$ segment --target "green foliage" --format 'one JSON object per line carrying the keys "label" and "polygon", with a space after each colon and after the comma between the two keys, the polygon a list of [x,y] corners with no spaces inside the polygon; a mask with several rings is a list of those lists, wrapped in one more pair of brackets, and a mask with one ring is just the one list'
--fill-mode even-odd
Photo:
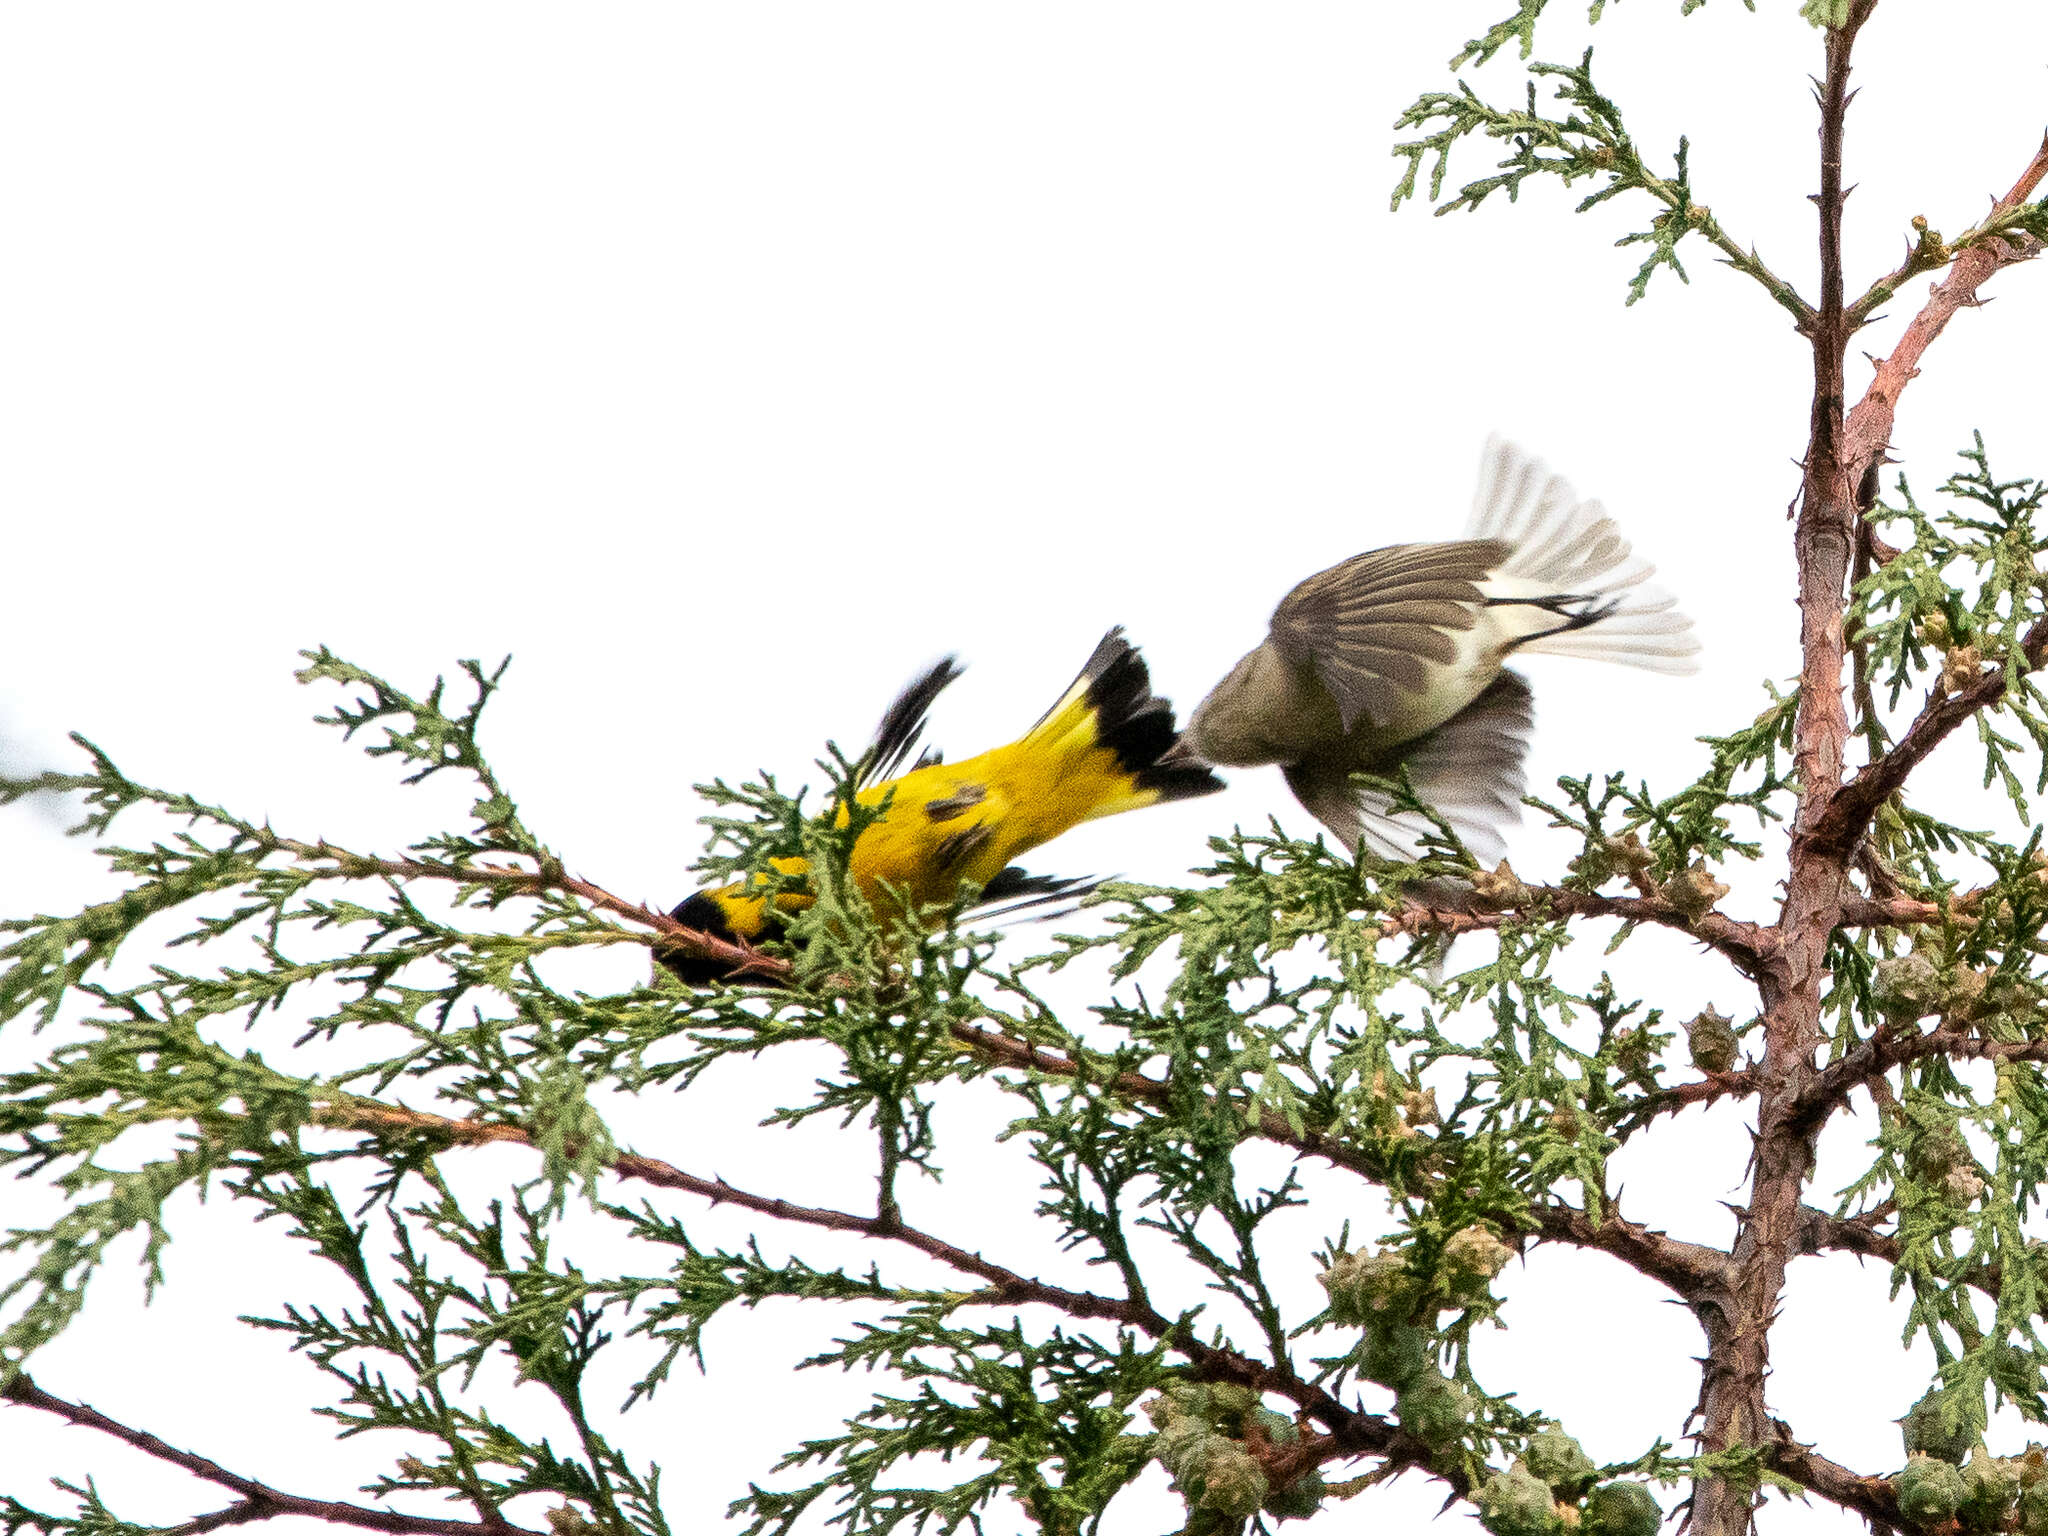
{"label": "green foliage", "polygon": [[[254,1320],[327,1376],[341,1432],[392,1436],[396,1469],[372,1491],[439,1490],[484,1511],[541,1493],[604,1531],[663,1532],[659,1472],[618,1452],[585,1394],[594,1360],[632,1350],[630,1405],[662,1387],[680,1356],[705,1364],[707,1338],[727,1310],[775,1303],[852,1308],[850,1332],[811,1365],[881,1370],[900,1383],[836,1433],[806,1440],[780,1470],[819,1469],[810,1483],[757,1487],[734,1506],[753,1532],[782,1531],[814,1509],[851,1531],[973,1525],[1001,1494],[1050,1531],[1085,1530],[1158,1453],[1131,1420],[1138,1399],[1226,1360],[1269,1362],[1299,1410],[1320,1411],[1354,1365],[1302,1361],[1295,1337],[1357,1315],[1289,1316],[1270,1281],[1266,1223],[1302,1201],[1296,1176],[1249,1183],[1236,1154],[1251,1139],[1308,1136],[1396,1200],[1386,1257],[1400,1315],[1365,1365],[1399,1387],[1399,1418],[1456,1465],[1522,1446],[1530,1420],[1471,1379],[1468,1338],[1495,1310],[1491,1284],[1567,1180],[1595,1211],[1606,1198],[1602,1158],[1658,1085],[1657,1042],[1610,988],[1575,994],[1550,977],[1565,929],[1540,917],[1506,923],[1497,955],[1429,990],[1434,940],[1389,958],[1359,919],[1398,909],[1397,880],[1278,834],[1221,838],[1205,883],[1186,889],[1118,887],[1102,897],[1108,932],[1065,939],[1043,960],[1003,963],[990,936],[880,924],[845,880],[846,837],[765,783],[724,792],[713,875],[745,875],[800,850],[821,900],[790,925],[806,961],[789,986],[688,992],[666,979],[598,995],[564,984],[558,968],[589,946],[652,943],[648,924],[563,868],[520,820],[476,743],[480,711],[499,675],[467,667],[476,700],[454,712],[439,687],[415,697],[320,652],[307,676],[358,690],[326,719],[399,763],[411,783],[452,768],[480,784],[470,823],[385,857],[303,839],[131,780],[98,751],[88,771],[7,786],[86,793],[95,834],[152,809],[182,824],[174,839],[104,850],[131,895],[93,913],[15,921],[0,984],[13,1017],[63,1023],[65,1043],[0,1084],[0,1160],[53,1181],[71,1202],[56,1224],[13,1233],[6,1359],[18,1363],[79,1314],[110,1244],[139,1229],[153,1266],[181,1191],[223,1193],[340,1272],[356,1300],[345,1306],[290,1301]],[[934,1110],[951,1086],[983,1079],[1010,1097],[1009,1137],[1043,1172],[1037,1219],[1117,1282],[1095,1297],[972,1269],[953,1292],[892,1280],[884,1247],[866,1272],[702,1244],[672,1202],[610,1197],[622,1157],[603,1108],[614,1094],[701,1090],[771,1051],[827,1052],[810,1096],[764,1107],[770,1127],[819,1117],[865,1128],[877,1176],[876,1208],[837,1219],[887,1241],[904,1228],[908,1178],[941,1173]],[[1326,1496],[1313,1464],[1274,1482],[1263,1468],[1300,1438],[1288,1418],[1255,1421],[1246,1400],[1182,1482],[1198,1510],[1304,1517]],[[1116,997],[1077,1031],[1038,997],[1039,977],[1099,957],[1119,976],[1163,964],[1158,992]],[[590,1273],[561,1246],[569,1194],[671,1264],[651,1274]],[[441,1166],[484,1139],[531,1147],[532,1178],[481,1204],[456,1195]],[[570,1444],[533,1438],[477,1394],[481,1370],[495,1357],[568,1416]],[[1147,1231],[1208,1287],[1220,1310],[1203,1322],[1154,1314],[1137,1236]],[[219,962],[114,979],[143,921],[181,925],[150,952],[214,946]],[[176,1147],[131,1169],[111,1157],[122,1135],[145,1125],[172,1129]],[[993,1037],[1071,1065],[1061,1072],[1002,1069],[974,1040]],[[1031,1304],[1112,1318],[1108,1333],[1005,1315]],[[954,1480],[905,1482],[902,1469],[937,1456],[968,1468]],[[832,757],[837,798],[850,797],[853,766]]]}
{"label": "green foliage", "polygon": [[[709,878],[785,880],[779,860],[805,858],[814,906],[788,917],[789,982],[688,991],[665,976],[597,994],[569,984],[564,967],[592,948],[656,943],[654,917],[576,878],[523,822],[477,743],[481,711],[502,673],[466,665],[472,702],[409,694],[319,651],[304,676],[355,691],[327,720],[418,781],[453,770],[479,785],[468,822],[385,856],[305,839],[131,779],[90,745],[86,771],[5,783],[0,794],[82,793],[92,835],[153,812],[174,831],[103,851],[125,894],[81,912],[9,921],[0,979],[7,1019],[63,1031],[43,1060],[0,1079],[0,1161],[49,1182],[67,1201],[55,1222],[8,1235],[3,1348],[11,1370],[78,1317],[112,1244],[136,1231],[151,1284],[183,1193],[221,1193],[337,1269],[354,1299],[251,1318],[327,1377],[336,1427],[404,1446],[373,1492],[437,1490],[484,1512],[539,1494],[601,1531],[664,1533],[660,1469],[623,1455],[585,1387],[599,1358],[629,1358],[627,1409],[669,1384],[678,1358],[717,1370],[710,1340],[732,1309],[826,1305],[848,1313],[846,1332],[808,1365],[877,1371],[892,1384],[838,1430],[811,1435],[733,1508],[752,1536],[819,1518],[855,1533],[976,1527],[999,1502],[1051,1532],[1084,1532],[1155,1461],[1188,1499],[1192,1530],[1314,1514],[1331,1493],[1302,1436],[1350,1424],[1336,1392],[1372,1392],[1438,1471],[1471,1480],[1493,1529],[1560,1521],[1516,1477],[1623,1529],[1648,1518],[1640,1487],[1598,1477],[1684,1475],[1660,1439],[1625,1469],[1594,1467],[1567,1434],[1474,1377],[1471,1337],[1494,1320],[1513,1255],[1532,1241],[1601,1242],[1611,1153],[1669,1110],[1675,1071],[1729,1069],[1733,1021],[1701,1013],[1681,1032],[1607,982],[1565,983],[1574,928],[1508,872],[1489,876],[1495,936],[1447,972],[1441,938],[1388,939],[1406,882],[1471,867],[1447,836],[1417,866],[1365,867],[1279,830],[1214,839],[1212,863],[1188,887],[1109,885],[1094,900],[1105,924],[1022,961],[942,915],[930,928],[879,919],[846,878],[859,765],[828,752],[826,815],[763,781],[714,789]],[[2041,1255],[2019,1226],[2048,1173],[2042,1084],[2031,1062],[2001,1058],[1984,1096],[1938,1054],[1911,1061],[1845,1214],[1881,1198],[1896,1210],[1910,1331],[1934,1343],[1942,1383],[1908,1418],[1908,1445],[1960,1462],[1982,1431],[1986,1394],[2042,1417]],[[1902,887],[1937,901],[1941,922],[1837,936],[1837,1058],[1926,1019],[2019,1047],[2044,1036],[2035,967],[2048,892],[2037,854],[1891,804],[1882,845]],[[808,1091],[761,1106],[771,1129],[828,1117],[866,1143],[877,1190],[871,1211],[818,1212],[747,1194],[778,1227],[826,1226],[877,1240],[864,1270],[701,1241],[687,1201],[731,1187],[622,1153],[606,1112],[621,1094],[732,1092],[769,1053],[802,1051]],[[1566,779],[1547,811],[1581,845],[1559,892],[1635,899],[1662,924],[1694,931],[1727,889],[1713,874],[1789,813],[1792,697],[1775,694],[1753,723],[1710,737],[1701,776],[1667,793],[1617,777]],[[2041,486],[1993,479],[1979,445],[1938,516],[1905,501],[1911,544],[1857,586],[1855,620],[1873,684],[1897,701],[1950,664],[1925,638],[1936,618],[1992,663],[2023,652],[2042,613],[2032,570]],[[1108,1282],[1087,1293],[1048,1285],[917,1228],[920,1184],[944,1173],[939,1108],[969,1081],[1005,1096],[1008,1141],[1040,1170],[1033,1221]],[[1304,1202],[1298,1173],[1259,1179],[1240,1154],[1260,1140],[1330,1163],[1389,1202],[1377,1246],[1335,1231],[1318,1263],[1329,1305],[1306,1317],[1282,1304],[1271,1222]],[[2026,810],[2013,756],[2044,739],[2028,671],[2008,663],[1985,762]],[[485,1140],[530,1148],[531,1175],[491,1199],[458,1198],[442,1167]],[[611,1223],[667,1268],[592,1273],[562,1246],[570,1215]],[[566,1416],[563,1444],[523,1431],[476,1387],[492,1359]],[[1078,1023],[1046,1000],[1049,976],[1102,967],[1112,990]],[[961,1271],[958,1289],[907,1283],[890,1272],[906,1244]],[[1192,1276],[1209,1303],[1167,1316],[1150,1299]],[[103,1520],[86,1493],[76,1515],[12,1514],[24,1531]],[[137,1166],[116,1144],[148,1127],[174,1139]],[[1712,1462],[1716,1475],[1773,1475],[1738,1447]],[[1134,1415],[1145,1399],[1175,1405],[1148,1435]],[[1971,1299],[1994,1264],[2002,1278],[1988,1313]]]}
{"label": "green foliage", "polygon": [[[1436,212],[1475,211],[1498,192],[1514,202],[1531,178],[1553,177],[1567,187],[1583,181],[1595,184],[1576,206],[1581,213],[1637,191],[1661,206],[1646,228],[1621,236],[1618,246],[1647,245],[1648,253],[1629,286],[1627,303],[1639,301],[1660,267],[1689,282],[1678,253],[1681,242],[1695,233],[1720,252],[1720,259],[1758,281],[1778,304],[1802,319],[1808,311],[1805,301],[1726,231],[1707,205],[1694,199],[1685,138],[1679,141],[1669,176],[1653,171],[1623,121],[1621,108],[1594,83],[1590,48],[1577,65],[1537,61],[1527,66],[1526,102],[1518,107],[1494,106],[1462,79],[1452,92],[1425,92],[1396,119],[1397,130],[1422,129],[1423,136],[1397,143],[1393,153],[1407,162],[1391,198],[1395,207],[1416,194],[1425,161],[1431,165],[1426,197],[1433,203],[1442,200],[1451,158],[1460,141],[1477,138],[1500,143],[1506,152],[1492,174],[1463,184]],[[1510,22],[1468,48],[1453,65],[1490,56],[1511,37],[1519,36],[1527,58],[1541,0]],[[1539,81],[1554,84],[1555,114],[1538,102]]]}

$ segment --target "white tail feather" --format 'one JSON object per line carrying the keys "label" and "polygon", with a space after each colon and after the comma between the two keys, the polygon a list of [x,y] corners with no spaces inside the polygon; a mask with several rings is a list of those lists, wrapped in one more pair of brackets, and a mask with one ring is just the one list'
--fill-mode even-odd
{"label": "white tail feather", "polygon": [[1676,611],[1674,596],[1646,584],[1655,567],[1634,554],[1625,536],[1597,501],[1578,502],[1569,483],[1497,435],[1486,443],[1467,538],[1503,541],[1512,552],[1487,583],[1488,595],[1520,599],[1574,597],[1586,599],[1588,609],[1612,606],[1593,623],[1522,641],[1522,651],[1585,657],[1679,675],[1697,670],[1692,658],[1700,648],[1690,619]]}

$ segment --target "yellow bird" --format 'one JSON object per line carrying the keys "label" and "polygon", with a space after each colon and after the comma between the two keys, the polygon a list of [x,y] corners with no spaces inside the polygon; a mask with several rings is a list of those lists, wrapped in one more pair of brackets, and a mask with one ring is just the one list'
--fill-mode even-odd
{"label": "yellow bird", "polygon": [[[1146,664],[1118,627],[1105,635],[1072,685],[1034,726],[1014,742],[951,765],[928,753],[907,772],[892,777],[916,746],[931,703],[961,673],[949,657],[904,691],[879,725],[857,801],[868,807],[890,801],[885,817],[862,832],[850,853],[849,872],[864,898],[878,905],[891,890],[903,893],[914,908],[951,902],[964,881],[981,886],[977,904],[1048,899],[1077,890],[1083,883],[1030,875],[1009,861],[1087,820],[1220,790],[1224,786],[1206,764],[1188,760],[1162,761],[1179,740],[1170,702],[1152,695]],[[677,922],[722,939],[752,943],[769,936],[775,921],[766,896],[741,883],[697,892],[672,911]],[[663,952],[661,962],[689,984],[702,985],[726,974],[728,967],[714,960]],[[774,899],[784,911],[805,907],[811,898],[793,892]],[[804,859],[774,860],[783,874],[802,875]]]}

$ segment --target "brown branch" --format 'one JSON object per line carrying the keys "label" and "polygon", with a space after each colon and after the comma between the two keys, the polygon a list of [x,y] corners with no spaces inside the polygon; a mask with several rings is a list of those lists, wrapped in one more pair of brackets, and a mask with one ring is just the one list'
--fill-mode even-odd
{"label": "brown branch", "polygon": [[[1718,1249],[1689,1243],[1608,1212],[1597,1225],[1581,1210],[1563,1204],[1535,1208],[1529,1215],[1538,1239],[1608,1252],[1689,1301],[1725,1283],[1727,1255]],[[1385,1183],[1389,1170],[1379,1159],[1348,1141],[1304,1126],[1298,1129],[1279,1113],[1269,1109],[1260,1111],[1252,1127],[1261,1139],[1289,1147],[1300,1155],[1321,1159],[1376,1183]],[[992,1030],[955,1024],[953,1038],[1000,1064],[1067,1078],[1088,1076],[1093,1065]],[[1162,1108],[1171,1101],[1172,1083],[1132,1072],[1101,1077],[1102,1084],[1128,1099]],[[1706,1080],[1723,1093],[1743,1091],[1743,1073],[1727,1073]],[[1712,1096],[1687,1085],[1669,1092],[1700,1100]]]}
{"label": "brown branch", "polygon": [[[1846,648],[1843,619],[1863,464],[1849,464],[1844,453],[1844,361],[1851,323],[1844,310],[1842,248],[1844,142],[1853,47],[1878,0],[1852,0],[1843,23],[1825,32],[1825,75],[1819,86],[1819,306],[1805,333],[1811,343],[1813,366],[1809,429],[1794,537],[1800,612],[1801,669],[1792,754],[1800,790],[1775,951],[1756,973],[1764,1017],[1749,1198],[1731,1248],[1732,1281],[1720,1306],[1695,1309],[1708,1339],[1696,1416],[1698,1444],[1708,1453],[1768,1444],[1772,1434],[1764,1392],[1770,1366],[1770,1332],[1801,1229],[1802,1193],[1815,1161],[1814,1136],[1792,1111],[1822,1038],[1821,995],[1831,941],[1848,888],[1846,863],[1810,836],[1842,784],[1850,723],[1844,697]],[[1690,1512],[1695,1536],[1745,1536],[1752,1528],[1754,1489],[1723,1475],[1697,1478]]]}
{"label": "brown branch", "polygon": [[1798,1099],[1798,1111],[1809,1119],[1823,1119],[1857,1087],[1899,1065],[1935,1056],[1958,1060],[2048,1061],[2048,1039],[2005,1041],[1987,1039],[1973,1032],[1969,1022],[1945,1022],[1928,1031],[1884,1031],[1863,1041],[1809,1080]]}
{"label": "brown branch", "polygon": [[538,1536],[499,1518],[483,1523],[415,1516],[395,1511],[293,1495],[232,1472],[205,1457],[176,1448],[156,1436],[121,1423],[84,1404],[71,1402],[46,1392],[23,1371],[0,1390],[0,1399],[51,1413],[71,1423],[108,1434],[154,1458],[176,1466],[201,1479],[230,1489],[241,1496],[240,1502],[172,1528],[169,1536],[192,1536],[221,1527],[283,1516],[300,1516],[405,1536]]}
{"label": "brown branch", "polygon": [[[1930,296],[1889,356],[1877,364],[1876,374],[1861,401],[1849,415],[1843,441],[1845,462],[1859,477],[1866,466],[1878,460],[1889,443],[1899,396],[1918,373],[1921,356],[1960,309],[1976,306],[1979,287],[1998,270],[2033,256],[2040,246],[2024,235],[2006,233],[1991,236],[1957,255],[1948,276],[1931,288]],[[2048,174],[2048,137],[2044,140],[2011,189],[1996,203],[1988,224],[2026,204]]]}
{"label": "brown branch", "polygon": [[[1170,1332],[1171,1322],[1142,1302],[1068,1290],[1039,1282],[888,1216],[867,1216],[826,1208],[816,1208],[746,1191],[722,1179],[696,1176],[661,1160],[622,1152],[607,1167],[622,1177],[699,1195],[714,1204],[733,1204],[780,1220],[902,1243],[986,1283],[974,1300],[994,1304],[1040,1302],[1076,1316],[1123,1322],[1155,1334]],[[317,1106],[314,1118],[323,1127],[382,1135],[417,1136],[469,1146],[503,1142],[533,1146],[532,1133],[515,1124],[446,1117],[344,1096]]]}
{"label": "brown branch", "polygon": [[1814,1255],[1830,1251],[1843,1251],[1896,1263],[1899,1250],[1895,1235],[1878,1231],[1878,1223],[1892,1219],[1896,1214],[1896,1202],[1887,1201],[1854,1217],[1837,1217],[1811,1206],[1802,1207],[1800,1234],[1796,1251],[1803,1255]]}
{"label": "brown branch", "polygon": [[[1895,1232],[1878,1231],[1875,1224],[1897,1213],[1893,1201],[1879,1207],[1853,1218],[1839,1218],[1809,1207],[1801,1252],[1809,1254],[1837,1251],[1873,1258],[1895,1267],[1903,1262],[1904,1248]],[[1995,1301],[2002,1295],[2002,1266],[1992,1261],[1959,1271],[1950,1269],[1943,1278],[1975,1288]]]}
{"label": "brown branch", "polygon": [[1770,1422],[1771,1441],[1767,1448],[1770,1464],[1775,1471],[1837,1505],[1861,1515],[1874,1530],[1899,1532],[1905,1529],[1894,1490],[1887,1479],[1854,1472],[1797,1441],[1783,1421],[1773,1418]]}
{"label": "brown branch", "polygon": [[1630,1105],[1618,1128],[1632,1132],[1660,1115],[1679,1112],[1696,1104],[1709,1104],[1728,1097],[1749,1097],[1757,1092],[1759,1079],[1753,1066],[1717,1073],[1710,1073],[1694,1080],[1650,1093]]}
{"label": "brown branch", "polygon": [[750,975],[785,982],[793,972],[791,963],[689,927],[664,912],[621,898],[594,883],[568,874],[553,859],[541,859],[536,870],[494,865],[462,865],[412,859],[394,859],[358,854],[323,841],[312,843],[280,836],[264,828],[250,832],[264,848],[298,858],[333,863],[335,874],[352,879],[431,879],[522,895],[538,895],[553,889],[575,896],[592,906],[654,931],[654,949],[727,963],[735,980]]}
{"label": "brown branch", "polygon": [[[1930,696],[1910,728],[1886,754],[1857,773],[1834,798],[1809,835],[1817,851],[1844,852],[1860,838],[1882,803],[1901,787],[1910,773],[1955,729],[1982,710],[1998,703],[2009,689],[2009,670],[2001,665],[1983,673],[1973,683],[1951,694],[1937,690]],[[2036,621],[2022,638],[2019,670],[2024,673],[2039,669],[2048,653],[2048,617]]]}
{"label": "brown branch", "polygon": [[[650,1157],[622,1153],[608,1167],[620,1176],[699,1195],[715,1204],[733,1204],[779,1220],[902,1244],[985,1282],[965,1300],[976,1305],[1044,1304],[1072,1316],[1117,1322],[1166,1341],[1189,1359],[1202,1379],[1231,1381],[1288,1398],[1330,1430],[1315,1449],[1320,1459],[1369,1454],[1392,1457],[1404,1465],[1427,1466],[1430,1448],[1379,1416],[1353,1410],[1282,1363],[1267,1364],[1200,1340],[1183,1322],[1167,1318],[1144,1301],[1075,1291],[1034,1280],[891,1216],[869,1216],[803,1205],[742,1190],[720,1178],[702,1178]],[[471,1146],[502,1142],[532,1145],[530,1133],[515,1125],[452,1118],[350,1098],[331,1101],[315,1113],[318,1123],[329,1128],[431,1138]],[[1022,1042],[1013,1042],[1043,1071],[1057,1059]],[[1468,1485],[1455,1471],[1429,1469],[1462,1494]]]}
{"label": "brown branch", "polygon": [[1453,934],[1498,928],[1504,920],[1516,916],[1533,919],[1610,917],[1677,930],[1724,955],[1746,972],[1752,973],[1777,953],[1777,936],[1773,929],[1711,911],[1696,917],[1660,894],[1617,896],[1594,894],[1558,886],[1520,886],[1523,895],[1493,911],[1466,912],[1412,907],[1381,920],[1380,937],[1438,931]]}
{"label": "brown branch", "polygon": [[1613,1254],[1649,1278],[1657,1279],[1690,1304],[1718,1298],[1733,1279],[1730,1255],[1719,1249],[1674,1238],[1668,1234],[1624,1219],[1610,1208],[1596,1224],[1586,1212],[1564,1204],[1544,1206],[1530,1212],[1539,1239]]}

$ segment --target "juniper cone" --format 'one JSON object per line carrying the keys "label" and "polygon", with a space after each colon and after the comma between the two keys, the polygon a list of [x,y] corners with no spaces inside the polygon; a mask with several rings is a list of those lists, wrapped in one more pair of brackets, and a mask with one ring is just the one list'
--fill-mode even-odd
{"label": "juniper cone", "polygon": [[1267,1480],[1255,1456],[1240,1442],[1220,1436],[1207,1443],[1205,1455],[1176,1480],[1193,1505],[1233,1519],[1243,1519],[1257,1513],[1269,1494]]}
{"label": "juniper cone", "polygon": [[1357,1325],[1385,1318],[1404,1317],[1415,1301],[1415,1286],[1403,1256],[1396,1252],[1362,1251],[1339,1255],[1319,1278],[1329,1298],[1330,1315],[1336,1322]]}
{"label": "juniper cone", "polygon": [[1447,1241],[1442,1254],[1442,1275],[1451,1296],[1463,1300],[1475,1300],[1485,1295],[1489,1284],[1513,1258],[1515,1252],[1484,1227],[1473,1226],[1460,1230]]}
{"label": "juniper cone", "polygon": [[1359,1372],[1369,1380],[1399,1390],[1422,1375],[1431,1366],[1431,1356],[1427,1337],[1421,1329],[1404,1323],[1376,1322],[1367,1327],[1365,1338],[1357,1353]]}
{"label": "juniper cone", "polygon": [[2048,1536],[2048,1481],[2038,1481],[2024,1489],[2018,1502],[2018,1528],[2024,1536]]}
{"label": "juniper cone", "polygon": [[1945,1392],[1937,1386],[1916,1402],[1900,1422],[1904,1446],[1909,1455],[1925,1455],[1960,1465],[1982,1438],[1988,1418],[1981,1390]]}
{"label": "juniper cone", "polygon": [[1458,1437],[1473,1410],[1472,1398],[1464,1389],[1433,1368],[1425,1368],[1396,1394],[1395,1412],[1403,1427],[1422,1441],[1435,1446]]}
{"label": "juniper cone", "polygon": [[1940,1004],[1942,991],[1934,963],[1924,955],[1915,952],[1885,959],[1876,964],[1873,979],[1873,994],[1878,1006],[1888,1020],[1900,1025],[1909,1024],[1932,1013]]}
{"label": "juniper cone", "polygon": [[1901,1514],[1910,1525],[1930,1527],[1954,1518],[1964,1498],[1965,1488],[1962,1473],[1948,1461],[1925,1455],[1914,1455],[1893,1481]]}
{"label": "juniper cone", "polygon": [[2020,1471],[2012,1461],[1992,1457],[1980,1449],[1974,1453],[1963,1469],[1963,1496],[1958,1515],[1968,1530],[1991,1531],[2002,1527],[2020,1491]]}
{"label": "juniper cone", "polygon": [[1563,1528],[1551,1488],[1519,1464],[1509,1470],[1494,1473],[1474,1491],[1480,1522],[1494,1536],[1552,1536]]}
{"label": "juniper cone", "polygon": [[1595,1480],[1597,1467],[1577,1440],[1556,1426],[1548,1426],[1531,1438],[1522,1458],[1531,1473],[1546,1483],[1562,1499],[1576,1501]]}
{"label": "juniper cone", "polygon": [[1263,1507],[1264,1511],[1280,1519],[1307,1519],[1318,1512],[1327,1494],[1327,1483],[1320,1473],[1312,1469],[1296,1478],[1285,1487],[1270,1493]]}
{"label": "juniper cone", "polygon": [[1716,1073],[1725,1072],[1733,1068],[1739,1052],[1739,1040],[1733,1029],[1731,1020],[1710,1007],[1693,1018],[1687,1026],[1688,1045],[1692,1062],[1701,1072]]}
{"label": "juniper cone", "polygon": [[1638,1483],[1617,1481],[1596,1487],[1586,1498],[1579,1528],[1582,1536],[1657,1536],[1663,1521],[1663,1512],[1651,1490]]}

